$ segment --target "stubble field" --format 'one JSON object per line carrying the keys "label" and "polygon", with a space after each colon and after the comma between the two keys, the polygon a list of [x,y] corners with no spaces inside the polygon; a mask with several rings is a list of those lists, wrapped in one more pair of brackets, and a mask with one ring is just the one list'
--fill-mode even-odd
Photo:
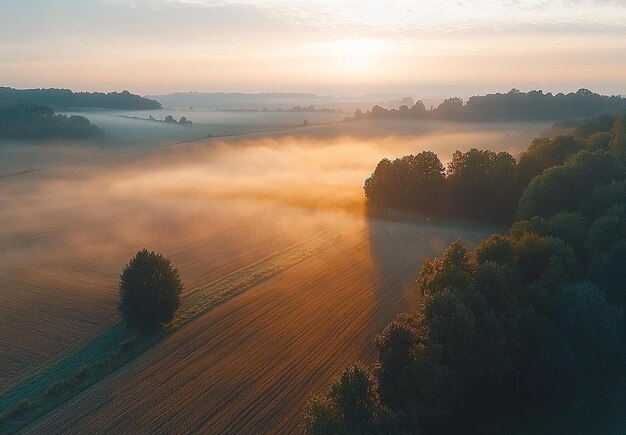
{"label": "stubble field", "polygon": [[[114,430],[191,432],[200,429],[221,432],[298,430],[304,400],[312,392],[320,392],[348,364],[371,361],[374,355],[373,337],[398,313],[415,305],[418,297],[412,286],[424,256],[438,255],[450,241],[460,238],[473,245],[492,229],[449,223],[383,221],[365,216],[361,185],[380,159],[431,149],[449,160],[452,151],[474,146],[519,151],[545,126],[521,125],[488,129],[484,126],[404,126],[367,123],[311,127],[272,134],[262,133],[227,139],[207,139],[59,167],[0,180],[0,272],[2,285],[0,311],[0,395],[116,323],[117,281],[121,268],[138,249],[145,247],[162,252],[180,268],[187,293],[237,273],[249,281],[245,291],[201,315],[134,361],[27,429],[55,432],[107,432]],[[273,261],[281,256],[289,254],[288,261]]]}

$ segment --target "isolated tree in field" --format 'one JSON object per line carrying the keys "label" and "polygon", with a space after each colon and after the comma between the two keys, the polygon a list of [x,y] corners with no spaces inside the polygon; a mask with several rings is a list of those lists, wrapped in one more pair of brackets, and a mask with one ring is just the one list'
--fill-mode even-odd
{"label": "isolated tree in field", "polygon": [[162,324],[171,320],[180,302],[180,296],[183,286],[179,273],[169,260],[159,253],[142,249],[136,254],[124,268],[121,273],[119,289],[120,293],[120,300],[119,309],[123,318],[132,326],[148,329],[157,328]]}

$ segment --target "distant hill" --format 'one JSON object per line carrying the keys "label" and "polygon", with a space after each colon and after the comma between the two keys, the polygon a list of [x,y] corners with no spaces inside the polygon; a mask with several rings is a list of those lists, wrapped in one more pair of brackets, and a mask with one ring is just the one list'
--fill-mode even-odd
{"label": "distant hill", "polygon": [[559,120],[589,118],[601,113],[622,111],[626,110],[626,98],[619,96],[605,96],[583,89],[567,94],[559,93],[554,95],[550,92],[545,94],[540,90],[534,90],[526,93],[513,89],[506,94],[499,93],[482,96],[472,96],[465,104],[461,98],[448,98],[435,108],[428,110],[422,102],[418,101],[411,106],[403,105],[396,109],[386,109],[378,105],[374,106],[371,110],[364,113],[357,109],[355,113],[355,119],[380,118],[425,118],[458,121],[489,122],[496,121],[555,121]]}
{"label": "distant hill", "polygon": [[289,107],[298,104],[310,104],[318,100],[320,97],[314,94],[306,93],[282,93],[278,92],[256,93],[222,92],[178,92],[173,94],[147,96],[147,98],[152,98],[158,101],[166,107],[185,108],[189,107],[222,109],[239,108],[255,108],[272,107],[282,105],[289,105]]}
{"label": "distant hill", "polygon": [[53,88],[45,89],[16,89],[8,87],[0,87],[0,102],[13,103],[25,103],[48,106],[56,110],[66,110],[72,108],[85,108],[89,107],[114,109],[133,110],[143,110],[162,109],[161,104],[157,101],[145,98],[138,95],[132,94],[126,90],[119,92],[102,93],[98,92],[74,92],[68,89],[57,89]]}
{"label": "distant hill", "polygon": [[215,110],[238,110],[245,111],[266,109],[270,111],[287,110],[296,106],[306,107],[312,105],[317,108],[322,107],[348,112],[352,112],[358,107],[362,108],[377,105],[387,108],[397,107],[403,104],[413,105],[413,99],[399,94],[376,94],[372,93],[359,95],[319,95],[311,93],[297,92],[269,92],[253,93],[231,92],[177,92],[169,94],[145,96],[160,102],[164,107],[175,108],[193,108]]}

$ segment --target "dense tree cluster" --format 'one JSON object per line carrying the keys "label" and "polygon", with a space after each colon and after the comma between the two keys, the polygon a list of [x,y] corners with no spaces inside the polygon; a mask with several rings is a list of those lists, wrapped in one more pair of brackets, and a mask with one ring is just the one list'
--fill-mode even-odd
{"label": "dense tree cluster", "polygon": [[518,193],[518,173],[516,160],[509,154],[473,149],[466,152],[456,151],[446,171],[435,153],[428,151],[392,160],[384,159],[378,164],[374,172],[365,182],[364,189],[369,206],[399,209],[417,213],[429,217],[443,217],[490,222],[501,222],[510,221],[514,216]]}
{"label": "dense tree cluster", "polygon": [[0,138],[39,138],[43,139],[50,138],[91,138],[100,136],[105,133],[83,116],[68,116],[60,114],[55,114],[51,108],[45,106],[26,104],[0,104]]}
{"label": "dense tree cluster", "polygon": [[482,96],[472,96],[465,104],[461,98],[451,98],[444,100],[438,107],[427,110],[422,102],[418,101],[411,106],[403,105],[396,109],[386,109],[378,105],[374,106],[371,110],[364,113],[358,109],[355,113],[355,119],[378,118],[426,118],[459,121],[537,121],[587,118],[605,112],[626,110],[626,98],[619,96],[605,96],[583,89],[566,94],[560,93],[554,95],[549,92],[545,94],[540,90],[534,90],[526,93],[513,89],[506,94],[499,93]]}
{"label": "dense tree cluster", "polygon": [[364,188],[366,197],[373,204],[386,207],[398,208],[402,205],[409,209],[425,213],[437,214],[443,209],[441,199],[445,196],[446,182],[444,167],[436,154],[430,151],[424,151],[414,156],[412,155],[396,159],[392,161],[385,159],[379,162],[374,173],[365,182]]}
{"label": "dense tree cluster", "polygon": [[[553,416],[566,413],[575,403],[586,408],[596,406],[593,397],[605,398],[604,392],[617,387],[623,397],[624,363],[626,356],[626,333],[624,322],[626,298],[626,172],[620,150],[624,116],[600,117],[582,125],[571,138],[537,139],[526,153],[543,170],[530,181],[519,202],[519,218],[504,236],[496,234],[484,240],[471,252],[459,241],[452,243],[439,258],[423,260],[415,288],[422,297],[418,310],[400,315],[377,338],[378,358],[374,368],[350,368],[325,396],[312,398],[305,418],[308,433],[506,433],[545,410]],[[575,429],[587,432],[598,423]],[[465,159],[456,164],[453,173],[465,165]],[[622,416],[616,431],[626,426]]]}
{"label": "dense tree cluster", "polygon": [[[565,210],[576,211],[574,204],[580,197],[591,196],[596,188],[602,188],[595,196],[605,191],[607,184],[625,179],[626,151],[626,115],[603,115],[582,124],[569,135],[537,138],[517,161],[508,153],[472,149],[466,152],[456,151],[446,170],[433,152],[427,151],[393,160],[383,159],[365,182],[364,189],[369,206],[390,208],[408,211],[429,217],[441,217],[486,222],[511,222],[517,212],[521,218],[549,215]],[[591,207],[584,202],[581,207]]]}
{"label": "dense tree cluster", "polygon": [[162,109],[161,104],[157,101],[144,98],[138,95],[132,94],[126,90],[119,92],[102,93],[100,92],[74,92],[68,89],[17,89],[6,87],[0,87],[0,101],[12,103],[28,103],[36,105],[44,105],[59,110],[64,110],[72,108],[102,108],[132,110],[141,110]]}

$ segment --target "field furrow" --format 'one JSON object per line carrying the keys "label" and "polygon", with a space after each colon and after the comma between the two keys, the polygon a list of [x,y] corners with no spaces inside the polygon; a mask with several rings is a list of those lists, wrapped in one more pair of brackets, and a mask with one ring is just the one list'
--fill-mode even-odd
{"label": "field furrow", "polygon": [[306,398],[311,392],[322,391],[347,364],[371,361],[374,355],[373,338],[395,314],[414,305],[418,301],[413,282],[424,255],[434,255],[451,240],[460,237],[471,243],[483,236],[484,232],[432,225],[418,225],[372,221],[367,225],[357,229],[322,255],[314,256],[256,286],[252,292],[247,292],[210,311],[176,332],[157,346],[110,377],[95,385],[61,408],[27,428],[27,433],[68,433],[155,432],[160,433],[204,431],[214,433],[292,433],[300,430],[301,415]]}

